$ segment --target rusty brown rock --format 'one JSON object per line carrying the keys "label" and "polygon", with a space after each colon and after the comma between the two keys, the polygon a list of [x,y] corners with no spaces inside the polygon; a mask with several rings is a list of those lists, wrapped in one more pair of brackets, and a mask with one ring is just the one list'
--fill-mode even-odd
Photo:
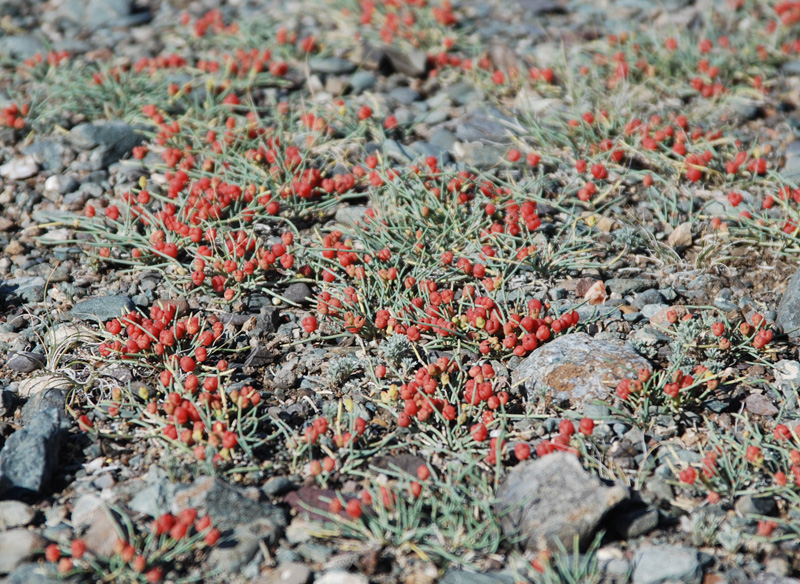
{"label": "rusty brown rock", "polygon": [[627,344],[596,340],[585,333],[573,333],[559,337],[537,349],[514,370],[511,381],[514,386],[523,385],[530,400],[540,399],[581,409],[586,403],[597,399],[604,400],[612,398],[617,383],[624,378],[635,376],[639,368],[652,369],[650,363]]}

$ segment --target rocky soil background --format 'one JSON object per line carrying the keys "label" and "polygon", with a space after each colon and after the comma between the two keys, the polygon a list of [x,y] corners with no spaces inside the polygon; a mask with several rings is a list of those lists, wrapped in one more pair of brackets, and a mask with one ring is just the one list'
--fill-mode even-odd
{"label": "rocky soil background", "polygon": [[800,2],[764,0],[527,0],[518,2],[425,0],[169,1],[151,0],[0,0],[0,569],[5,582],[244,582],[299,584],[588,582],[781,584],[800,581],[800,270],[800,188]]}

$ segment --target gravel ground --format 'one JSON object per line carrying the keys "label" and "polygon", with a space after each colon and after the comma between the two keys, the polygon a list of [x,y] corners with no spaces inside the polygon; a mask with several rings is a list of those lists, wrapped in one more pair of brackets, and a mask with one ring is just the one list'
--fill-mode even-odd
{"label": "gravel ground", "polygon": [[66,0],[0,1],[0,576],[7,582],[244,582],[300,584],[552,582],[800,583],[800,301],[799,238],[800,116],[800,3],[738,0],[447,2]]}

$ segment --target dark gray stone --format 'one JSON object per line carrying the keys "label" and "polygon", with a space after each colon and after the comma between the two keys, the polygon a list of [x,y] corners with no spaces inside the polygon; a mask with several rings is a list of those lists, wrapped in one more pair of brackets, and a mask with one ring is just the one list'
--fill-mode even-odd
{"label": "dark gray stone", "polygon": [[350,86],[353,93],[358,94],[374,87],[377,82],[377,77],[371,72],[362,70],[354,73],[350,79]]}
{"label": "dark gray stone", "polygon": [[777,310],[776,321],[776,325],[782,329],[784,333],[788,334],[790,338],[800,338],[800,269],[798,269],[790,279]]}
{"label": "dark gray stone", "polygon": [[13,415],[18,403],[18,398],[15,392],[3,388],[0,392],[0,417],[7,417]]}
{"label": "dark gray stone", "polygon": [[458,570],[449,570],[438,582],[441,584],[512,584],[517,581],[511,574],[496,572],[477,573]]}
{"label": "dark gray stone", "polygon": [[290,284],[282,294],[282,296],[288,300],[297,304],[307,304],[313,300],[313,294],[309,286],[302,282]]}
{"label": "dark gray stone", "polygon": [[267,481],[262,488],[262,490],[267,497],[280,497],[295,489],[296,487],[292,481],[285,477],[275,476]]}
{"label": "dark gray stone", "polygon": [[605,285],[611,293],[617,293],[623,296],[633,293],[642,292],[654,288],[658,285],[658,281],[642,278],[613,278],[606,281]]}
{"label": "dark gray stone", "polygon": [[43,277],[37,276],[27,276],[23,277],[10,279],[0,282],[0,304],[4,300],[3,296],[16,297],[30,303],[37,302],[41,302],[44,298],[46,281]]}
{"label": "dark gray stone", "polygon": [[135,305],[129,296],[122,295],[115,295],[111,296],[100,296],[88,298],[81,301],[72,308],[70,312],[71,316],[84,320],[95,320],[106,321],[118,317],[131,311],[135,310]]}
{"label": "dark gray stone", "polygon": [[40,411],[23,427],[9,437],[0,453],[0,497],[20,498],[39,494],[47,487],[57,465],[58,455],[60,446],[61,412],[53,408],[47,408]]}
{"label": "dark gray stone", "polygon": [[607,486],[584,470],[579,460],[574,455],[566,453],[554,453],[537,460],[527,461],[516,466],[505,478],[497,491],[498,507],[504,532],[510,537],[521,536],[524,547],[535,550],[552,549],[557,541],[570,549],[576,536],[584,543],[589,539],[607,512],[628,497],[628,489],[622,486]]}
{"label": "dark gray stone", "polygon": [[68,136],[70,143],[77,148],[84,150],[91,150],[97,147],[102,152],[101,161],[103,166],[107,166],[111,163],[117,161],[130,153],[132,149],[144,140],[144,136],[135,126],[119,121],[111,121],[103,123],[84,123],[72,128]]}
{"label": "dark gray stone", "polygon": [[332,58],[323,58],[316,57],[309,59],[308,64],[312,73],[339,75],[349,73],[355,70],[356,66],[350,61],[345,59],[330,57]]}
{"label": "dark gray stone", "polygon": [[220,530],[232,529],[239,525],[257,521],[269,522],[272,526],[272,530],[262,538],[273,543],[280,539],[286,525],[286,515],[283,509],[269,503],[257,501],[247,497],[237,488],[218,478],[208,477],[199,477],[190,485],[177,489],[172,503],[174,512],[179,512],[182,508],[193,506],[204,510]]}
{"label": "dark gray stone", "polygon": [[403,105],[409,105],[421,99],[421,94],[415,89],[408,87],[399,87],[389,91],[388,97]]}
{"label": "dark gray stone", "polygon": [[768,496],[763,496],[743,495],[736,500],[735,504],[735,508],[737,512],[744,516],[753,515],[768,516],[774,514],[778,508],[774,497]]}
{"label": "dark gray stone", "polygon": [[75,578],[64,579],[57,574],[55,564],[26,563],[19,566],[6,577],[5,584],[62,584],[65,582],[75,582]]}
{"label": "dark gray stone", "polygon": [[394,70],[410,77],[421,77],[427,72],[427,56],[425,52],[416,50],[412,51],[404,51],[395,47],[388,46],[383,48],[383,52]]}
{"label": "dark gray stone", "polygon": [[46,357],[40,353],[24,352],[10,354],[7,362],[7,366],[14,371],[24,373],[29,373],[35,371],[44,367],[46,363]]}
{"label": "dark gray stone", "polygon": [[616,531],[624,538],[628,539],[638,537],[648,533],[657,527],[659,520],[659,514],[657,510],[652,508],[641,508],[627,511],[623,513],[616,515],[612,518],[611,523]]}
{"label": "dark gray stone", "polygon": [[[71,153],[69,147],[65,145],[63,139],[53,138],[43,138],[35,141],[29,146],[21,150],[24,154],[32,156],[41,167],[44,170],[56,173],[60,173],[64,171],[66,162]],[[75,181],[75,188],[77,188],[77,181]],[[70,191],[62,191],[63,194]]]}
{"label": "dark gray stone", "polygon": [[497,145],[510,145],[513,133],[511,128],[514,124],[514,120],[491,106],[474,110],[465,116],[460,122],[455,133],[457,138],[464,142],[472,142],[489,143]]}
{"label": "dark gray stone", "polygon": [[657,584],[679,582],[686,584],[700,584],[702,577],[702,570],[699,555],[696,549],[669,545],[657,546],[646,545],[640,548],[634,556],[632,580],[633,584]]}
{"label": "dark gray stone", "polygon": [[636,294],[631,304],[641,310],[644,306],[654,304],[660,304],[664,302],[664,298],[658,290],[654,289],[649,289]]}

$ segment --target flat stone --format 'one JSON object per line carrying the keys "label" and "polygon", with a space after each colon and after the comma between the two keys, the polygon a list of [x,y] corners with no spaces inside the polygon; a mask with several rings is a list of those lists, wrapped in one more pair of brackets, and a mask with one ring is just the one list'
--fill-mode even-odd
{"label": "flat stone", "polygon": [[31,506],[19,501],[8,500],[6,501],[0,501],[0,531],[4,531],[13,528],[26,526],[32,522],[36,514],[35,510]]}
{"label": "flat stone", "polygon": [[591,536],[607,512],[628,497],[628,490],[622,486],[606,486],[596,477],[585,471],[577,457],[568,453],[553,453],[540,459],[526,461],[514,467],[501,484],[497,492],[498,511],[501,515],[501,525],[508,537],[521,536],[524,547],[531,550],[551,549],[559,542],[569,549],[576,535],[584,544]]}
{"label": "flat stone", "polygon": [[800,338],[800,267],[793,275],[789,281],[786,290],[783,295],[777,309],[776,320],[776,325],[782,329],[790,338]]}
{"label": "flat stone", "polygon": [[264,584],[307,584],[311,579],[312,573],[310,569],[302,563],[294,562],[289,562],[282,564],[273,570],[267,577],[263,579]]}
{"label": "flat stone", "polygon": [[685,584],[700,584],[702,577],[702,571],[698,551],[691,548],[667,545],[659,546],[644,545],[634,555],[632,580],[633,584],[657,584],[679,582]]}
{"label": "flat stone", "polygon": [[774,514],[777,509],[777,504],[774,497],[770,496],[763,496],[743,495],[736,500],[735,504],[735,508],[737,512],[744,516],[753,515],[769,516]]}
{"label": "flat stone", "polygon": [[538,348],[515,368],[512,374],[512,385],[522,384],[530,400],[544,398],[561,404],[566,403],[581,410],[586,402],[598,399],[605,400],[613,398],[616,385],[621,379],[635,375],[639,368],[651,369],[649,362],[628,345],[610,341],[599,341],[584,333],[571,333],[559,337]]}
{"label": "flat stone", "polygon": [[130,153],[132,149],[143,141],[144,136],[139,129],[129,124],[119,121],[111,121],[103,123],[86,123],[80,124],[71,129],[67,137],[72,145],[83,150],[91,150],[97,148],[102,149],[102,164],[107,165],[120,159]]}
{"label": "flat stone", "polygon": [[613,278],[605,281],[606,286],[610,292],[619,294],[623,296],[633,293],[641,292],[649,289],[654,288],[658,285],[658,281],[642,278]]}
{"label": "flat stone", "polygon": [[32,156],[23,156],[14,159],[0,167],[0,177],[10,180],[23,180],[31,177],[35,175],[39,172],[39,166]]}
{"label": "flat stone", "polygon": [[286,516],[283,509],[269,503],[257,501],[247,497],[242,491],[219,478],[209,477],[199,477],[191,485],[177,489],[172,504],[174,514],[187,507],[203,509],[215,526],[222,530],[234,528],[242,524],[247,524],[257,521],[272,525],[271,533],[262,533],[262,538],[274,544],[281,536],[286,525]]}
{"label": "flat stone", "polygon": [[10,573],[3,584],[62,584],[65,582],[75,582],[74,578],[63,579],[58,576],[55,566],[48,564],[42,564],[38,563],[25,563],[20,565]]}
{"label": "flat stone", "polygon": [[438,580],[438,584],[514,584],[517,580],[510,574],[497,572],[485,573],[478,573],[459,570],[448,570],[442,578]]}
{"label": "flat stone", "polygon": [[377,82],[377,77],[371,72],[362,70],[354,73],[351,77],[349,82],[353,93],[358,94],[374,87]]}
{"label": "flat stone", "polygon": [[623,538],[628,539],[634,538],[648,533],[657,527],[659,520],[659,514],[657,510],[652,508],[643,508],[633,510],[620,514],[614,516],[611,521],[614,528]]}
{"label": "flat stone", "polygon": [[19,352],[10,355],[6,363],[8,367],[14,371],[22,373],[30,373],[39,369],[43,368],[46,363],[46,358],[41,353],[25,352]]}
{"label": "flat stone", "polygon": [[474,110],[461,119],[455,133],[457,138],[463,142],[473,142],[488,143],[496,145],[509,145],[513,134],[511,127],[514,123],[513,119],[494,108],[488,107]]}
{"label": "flat stone", "polygon": [[12,571],[21,564],[32,557],[47,545],[43,537],[36,532],[20,528],[18,529],[12,529],[4,532],[0,532],[0,574],[6,574]]}
{"label": "flat stone", "polygon": [[357,205],[350,205],[345,207],[341,207],[337,210],[334,218],[336,222],[348,227],[355,227],[363,222],[368,207]]}
{"label": "flat stone", "polygon": [[114,515],[103,506],[92,515],[92,521],[87,531],[82,535],[89,551],[96,555],[100,556],[111,557],[114,553],[114,545],[116,540],[119,536],[119,530],[120,526],[115,515]]}
{"label": "flat stone", "polygon": [[747,396],[745,400],[745,405],[748,412],[755,415],[769,417],[774,417],[779,413],[779,409],[765,396],[761,394],[754,393]]}
{"label": "flat stone", "polygon": [[69,386],[66,380],[61,376],[53,374],[48,374],[35,377],[26,378],[19,384],[19,395],[24,398],[28,398],[51,389],[67,389]]}
{"label": "flat stone", "polygon": [[660,292],[655,289],[649,289],[636,294],[631,304],[641,310],[647,305],[658,304],[663,304],[664,299]]}
{"label": "flat stone", "polygon": [[0,297],[7,296],[15,296],[28,303],[41,302],[44,298],[46,280],[40,276],[24,276],[24,277],[8,279],[0,282]]}
{"label": "flat stone", "polygon": [[325,571],[322,575],[315,579],[315,584],[368,584],[369,580],[365,575],[352,573],[339,570]]}
{"label": "flat stone", "polygon": [[309,59],[308,64],[312,73],[325,74],[331,74],[336,75],[350,73],[356,69],[355,64],[348,60],[339,58],[323,58],[316,57]]}
{"label": "flat stone", "polygon": [[270,544],[275,543],[273,531],[274,527],[270,521],[262,519],[250,522],[246,525],[236,527],[230,535],[226,537],[224,545],[218,545],[214,547],[209,555],[208,562],[210,567],[221,572],[230,574],[239,573],[245,565],[253,559],[260,548],[260,542],[265,541]]}
{"label": "flat stone", "polygon": [[109,296],[98,296],[85,299],[77,303],[70,311],[71,316],[84,320],[99,320],[104,322],[128,313],[135,310],[135,305],[131,299],[125,295],[113,295]]}

